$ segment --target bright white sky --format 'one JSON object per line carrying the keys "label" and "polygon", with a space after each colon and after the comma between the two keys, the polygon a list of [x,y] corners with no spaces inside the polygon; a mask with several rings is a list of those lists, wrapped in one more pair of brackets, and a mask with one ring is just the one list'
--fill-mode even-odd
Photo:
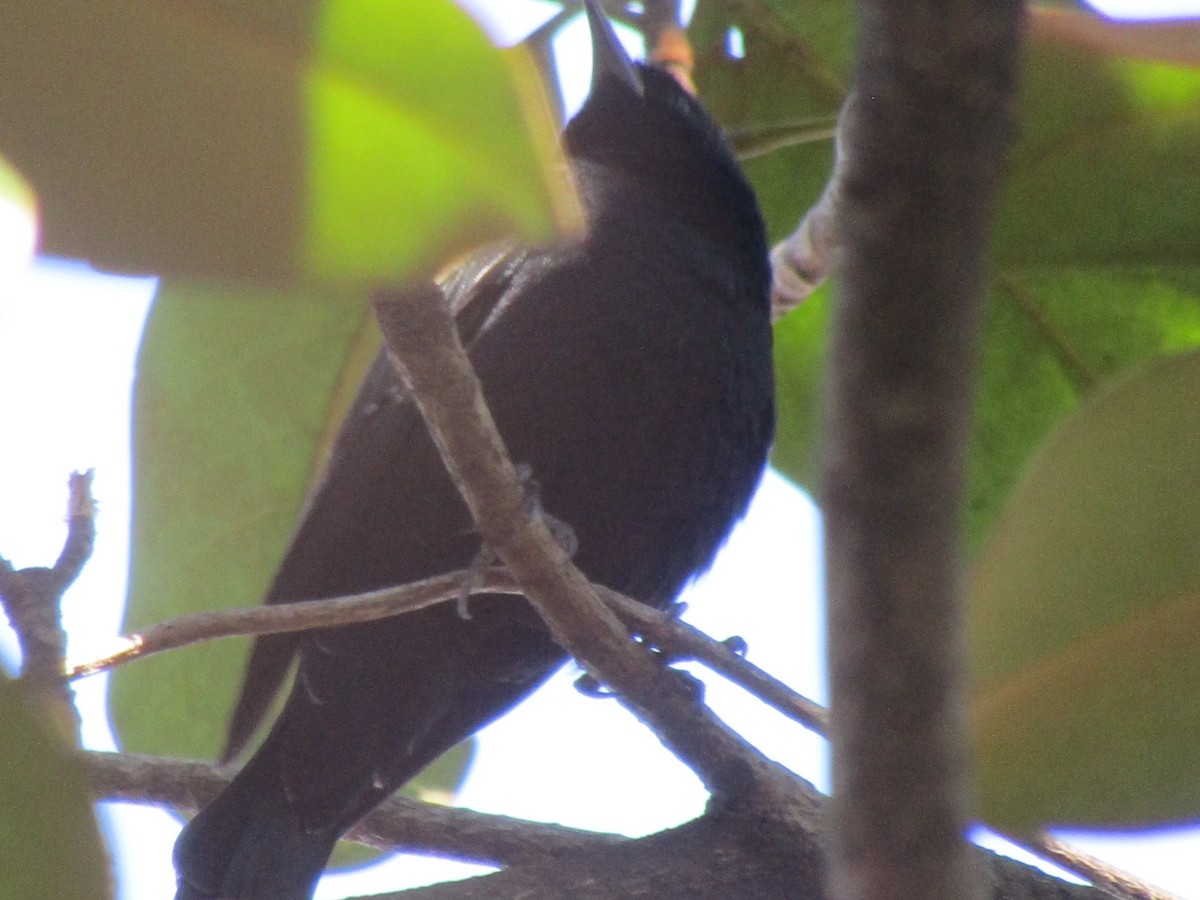
{"label": "bright white sky", "polygon": [[[127,563],[129,499],[129,392],[138,337],[154,282],[97,275],[86,268],[47,260],[25,266],[33,239],[28,223],[0,201],[0,398],[9,426],[0,447],[0,555],[21,566],[50,564],[61,546],[68,472],[94,466],[101,514],[95,555],[64,603],[73,656],[83,657],[117,631]],[[684,821],[701,812],[706,797],[694,777],[612,701],[585,699],[572,689],[573,672],[563,672],[535,697],[480,734],[481,752],[456,802],[470,808],[638,836]],[[769,473],[747,519],[738,527],[712,571],[688,592],[689,621],[718,638],[738,634],[749,642],[751,659],[810,697],[824,699],[818,516],[809,500],[779,477]],[[166,813],[141,807],[110,805],[109,828],[119,857],[120,897],[124,900],[158,900],[174,891],[169,853],[179,826]],[[708,701],[725,720],[769,754],[826,788],[824,743],[723,682],[709,677]],[[1089,838],[1080,845],[1184,897],[1200,898],[1200,828],[1143,837]],[[399,857],[350,874],[327,877],[316,895],[323,900],[412,886],[478,871],[475,867],[413,857]],[[77,686],[87,745],[98,748],[113,747],[104,710],[105,678],[101,675]],[[587,86],[587,33],[578,22],[558,48],[559,61],[568,62],[564,95],[577,104]],[[493,31],[505,44],[518,39],[554,12],[554,4],[530,0],[526,5],[508,2]],[[1103,6],[1113,15],[1153,15],[1151,0],[1111,0]],[[1165,15],[1200,11],[1200,0],[1157,0]],[[0,628],[0,649],[13,656],[12,636]]]}

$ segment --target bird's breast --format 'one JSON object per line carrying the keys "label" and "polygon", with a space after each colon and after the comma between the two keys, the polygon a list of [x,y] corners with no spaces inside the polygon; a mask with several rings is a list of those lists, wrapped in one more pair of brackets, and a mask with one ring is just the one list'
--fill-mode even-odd
{"label": "bird's breast", "polygon": [[754,277],[723,258],[671,242],[673,235],[661,232],[641,241],[636,234],[596,245],[533,285],[524,285],[521,300],[478,342],[472,354],[491,408],[514,462],[530,464],[546,510],[573,527],[579,540],[578,564],[592,578],[657,606],[669,601],[691,576],[707,566],[733,520],[741,516],[761,473],[774,429],[770,333],[764,292]]}

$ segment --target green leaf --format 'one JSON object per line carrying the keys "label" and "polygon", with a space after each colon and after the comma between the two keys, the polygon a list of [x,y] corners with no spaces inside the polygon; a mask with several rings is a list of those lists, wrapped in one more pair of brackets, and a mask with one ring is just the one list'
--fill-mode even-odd
{"label": "green leaf", "polygon": [[[965,530],[969,548],[976,550],[994,524],[1018,474],[1045,435],[1095,389],[1139,361],[1200,345],[1200,269],[1102,268],[1043,268],[1015,269],[997,278],[988,303],[971,446]],[[825,288],[775,326],[779,432],[772,463],[803,485],[814,485],[819,422],[819,403],[830,292]]]}
{"label": "green leaf", "polygon": [[973,553],[991,529],[1022,468],[1044,437],[1087,396],[1140,361],[1200,345],[1200,269],[1098,267],[1013,267],[997,277],[989,298],[972,435],[966,516],[966,538]]}
{"label": "green leaf", "polygon": [[1200,351],[1156,361],[1088,403],[1039,451],[983,551],[971,578],[971,637],[974,654],[979,793],[983,818],[1001,830],[1022,834],[1044,825],[1125,826],[1178,822],[1200,814],[1200,703],[1195,687],[1200,681],[1196,637],[1200,632],[1200,393]]}
{"label": "green leaf", "polygon": [[1026,51],[1020,115],[1020,139],[1013,154],[996,228],[996,256],[1001,265],[1194,265],[1200,262],[1200,244],[1194,239],[1200,220],[1200,172],[1195,163],[1195,149],[1200,141],[1200,70],[1109,58],[1053,43],[1031,42]]}
{"label": "green leaf", "polygon": [[536,237],[548,233],[556,204],[567,219],[569,203],[551,189],[542,164],[554,154],[553,132],[534,85],[532,64],[518,53],[499,54],[464,13],[447,0],[411,5],[386,0],[269,2],[233,1],[169,5],[154,0],[52,0],[0,5],[0,152],[35,186],[42,211],[43,251],[88,259],[102,268],[214,279],[390,281],[432,271],[448,254],[513,231]]}
{"label": "green leaf", "polygon": [[[298,518],[300,507],[379,341],[374,320],[355,292],[334,293],[213,290],[165,283],[156,295],[139,354],[135,395],[135,480],[130,585],[123,630],[129,632],[183,614],[260,603]],[[228,638],[153,656],[117,670],[111,680],[110,706],[116,731],[124,750],[212,759],[222,748],[229,715],[240,686],[250,640]],[[464,777],[470,754],[462,751],[415,780],[414,791],[452,792]],[[367,859],[360,850],[338,858],[342,864]]]}
{"label": "green leaf", "polygon": [[[135,472],[131,571],[124,629],[128,632],[187,612],[259,604],[292,533],[302,503],[347,398],[354,391],[377,340],[373,320],[355,295],[206,290],[186,285],[162,285],[151,310],[137,363],[134,447]],[[124,748],[180,756],[214,757],[220,751],[230,706],[240,683],[249,641],[237,639],[211,642],[152,657],[114,673],[111,698],[114,721]]]}
{"label": "green leaf", "polygon": [[0,745],[0,858],[7,862],[0,869],[0,898],[77,898],[81,900],[103,900],[112,896],[109,863],[100,836],[83,775],[47,716],[37,714],[30,698],[20,684],[0,675],[0,719],[4,724],[4,737]]}
{"label": "green leaf", "polygon": [[[214,2],[192,10],[136,2],[92,2],[67,12],[5,11],[2,15],[31,18],[13,62],[14,110],[50,112],[8,141],[42,188],[49,248],[174,273],[293,282],[280,288],[212,288],[181,280],[161,287],[143,338],[136,391],[134,545],[126,626],[129,631],[185,613],[259,603],[330,441],[377,343],[375,327],[361,301],[363,281],[417,277],[454,251],[499,233],[544,234],[552,204],[568,219],[571,207],[547,187],[545,126],[531,139],[522,119],[541,112],[537,98],[518,104],[532,70],[517,53],[505,63],[460,11],[442,1],[407,10],[391,2]],[[173,755],[212,756],[219,750],[249,643],[224,640],[152,658],[115,674],[111,701],[117,729],[126,748]],[[417,781],[414,789],[447,792],[460,782],[469,754],[461,751]],[[341,288],[297,287],[295,281],[315,278],[347,283]]]}

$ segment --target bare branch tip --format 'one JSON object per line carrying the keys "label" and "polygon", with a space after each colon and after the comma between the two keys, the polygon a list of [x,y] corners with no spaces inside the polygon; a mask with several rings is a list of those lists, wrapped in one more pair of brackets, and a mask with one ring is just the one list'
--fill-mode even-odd
{"label": "bare branch tip", "polygon": [[68,479],[69,490],[68,519],[81,518],[93,519],[97,510],[92,491],[95,469],[88,469],[84,471],[73,471]]}

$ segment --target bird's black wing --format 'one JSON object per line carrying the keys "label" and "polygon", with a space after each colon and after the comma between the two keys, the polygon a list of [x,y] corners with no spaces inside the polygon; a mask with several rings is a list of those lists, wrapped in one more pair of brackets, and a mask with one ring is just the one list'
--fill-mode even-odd
{"label": "bird's black wing", "polygon": [[[293,559],[307,514],[320,503],[329,485],[328,473],[362,441],[362,431],[358,424],[386,406],[392,409],[393,426],[402,436],[424,426],[401,381],[381,350],[368,372],[331,449],[324,471],[307,501],[291,546],[264,601],[269,605],[335,596],[317,586],[298,583],[291,573],[296,567]],[[480,249],[441,277],[438,282],[454,316],[462,342],[468,347],[502,315],[503,302],[521,265],[530,258],[530,249],[507,242]],[[302,636],[294,633],[260,636],[254,644],[231,719],[222,761],[227,762],[245,750],[282,686]],[[396,447],[397,458],[403,458],[405,441]],[[366,591],[368,587],[357,587],[350,592]]]}

